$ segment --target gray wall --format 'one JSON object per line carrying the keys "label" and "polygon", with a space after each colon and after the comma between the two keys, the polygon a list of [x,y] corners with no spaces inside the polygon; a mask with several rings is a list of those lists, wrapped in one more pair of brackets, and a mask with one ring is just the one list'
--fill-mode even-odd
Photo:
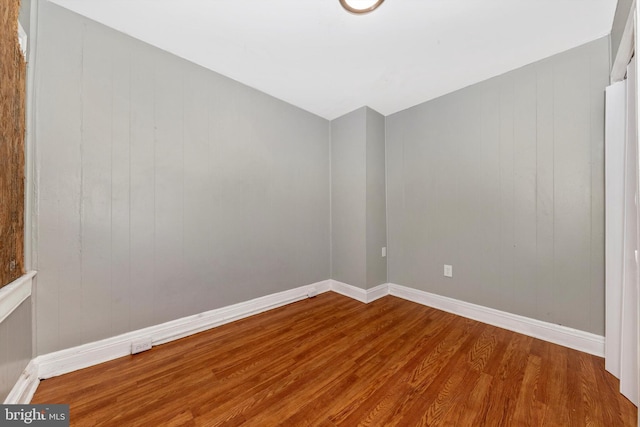
{"label": "gray wall", "polygon": [[632,6],[633,0],[618,0],[611,32],[611,63],[614,60],[618,51],[622,35]]}
{"label": "gray wall", "polygon": [[29,35],[30,29],[30,20],[31,4],[31,0],[21,0],[20,5],[19,17],[19,21],[23,28],[26,34]]}
{"label": "gray wall", "polygon": [[325,120],[44,1],[39,8],[36,87],[38,198],[38,241],[37,355],[54,351],[185,316],[327,279],[330,275],[329,252],[329,122]]}
{"label": "gray wall", "polygon": [[366,133],[367,137],[366,152],[366,219],[367,285],[368,289],[387,282],[387,265],[386,258],[383,258],[381,253],[382,247],[386,247],[386,184],[385,151],[385,119],[383,115],[367,107],[366,112]]}
{"label": "gray wall", "polygon": [[[603,39],[388,117],[366,107],[330,122],[43,1],[39,7],[36,88],[38,197],[37,246],[38,291],[36,353],[41,354],[329,278],[367,289],[387,281],[387,262],[379,253],[389,234],[388,281],[600,334],[603,330],[603,89],[608,81],[608,39]],[[442,278],[442,264],[454,264],[454,279]]]}
{"label": "gray wall", "polygon": [[27,298],[24,302],[9,315],[4,321],[0,323],[0,403],[4,401],[30,360],[32,355],[32,321],[31,298]]}
{"label": "gray wall", "polygon": [[366,149],[366,119],[367,109],[364,107],[331,121],[331,278],[366,290],[367,284],[366,208],[367,192]]}
{"label": "gray wall", "polygon": [[331,229],[332,279],[365,289],[373,287],[386,282],[386,258],[381,257],[381,249],[386,243],[385,146],[385,129],[384,116],[367,107],[363,107],[331,122]]}
{"label": "gray wall", "polygon": [[[604,233],[603,184],[604,89],[609,79],[609,39],[603,38],[596,41],[387,117],[387,178],[389,253],[388,261],[390,282],[602,335],[604,331]],[[453,279],[443,277],[443,264],[453,264]]]}

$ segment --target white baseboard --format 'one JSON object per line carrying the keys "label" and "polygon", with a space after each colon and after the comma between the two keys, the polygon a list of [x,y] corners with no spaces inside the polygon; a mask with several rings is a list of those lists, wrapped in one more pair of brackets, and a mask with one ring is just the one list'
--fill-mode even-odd
{"label": "white baseboard", "polygon": [[364,289],[357,287],[335,280],[330,280],[331,290],[335,292],[359,301],[364,303],[368,303],[388,295],[388,284],[382,284],[370,289]]}
{"label": "white baseboard", "polygon": [[37,374],[38,368],[35,360],[31,360],[26,367],[4,402],[4,404],[29,404],[38,386],[40,381]]}
{"label": "white baseboard", "polygon": [[29,364],[5,401],[5,403],[29,403],[41,379],[45,379],[88,367],[131,354],[131,342],[150,337],[154,346],[181,338],[297,301],[305,299],[310,295],[326,292],[331,290],[364,303],[369,303],[387,295],[391,295],[468,318],[554,343],[601,357],[604,355],[604,337],[586,332],[501,311],[395,284],[383,284],[367,290],[333,280],[325,281],[262,297],[127,333],[98,341],[36,357]]}
{"label": "white baseboard", "polygon": [[45,379],[91,366],[131,354],[131,342],[150,337],[154,346],[181,338],[275,308],[297,301],[308,298],[310,291],[314,290],[318,293],[330,291],[331,283],[327,280],[228,306],[130,332],[102,340],[39,356],[34,359],[37,369],[38,378]]}
{"label": "white baseboard", "polygon": [[389,294],[427,306],[435,308],[505,329],[550,342],[604,358],[604,337],[583,331],[530,318],[458,300],[395,284],[389,284]]}
{"label": "white baseboard", "polygon": [[367,303],[369,303],[388,295],[389,293],[389,285],[385,283],[377,286],[373,288],[367,290]]}
{"label": "white baseboard", "polygon": [[341,282],[334,280],[330,280],[330,284],[331,290],[342,295],[352,298],[363,303],[367,303],[367,293],[364,289],[357,287]]}

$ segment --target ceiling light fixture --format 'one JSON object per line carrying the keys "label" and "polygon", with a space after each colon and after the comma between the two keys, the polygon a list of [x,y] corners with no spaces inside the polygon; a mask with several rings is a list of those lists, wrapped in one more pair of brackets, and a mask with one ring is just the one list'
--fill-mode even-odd
{"label": "ceiling light fixture", "polygon": [[379,7],[385,0],[338,0],[344,9],[351,13],[356,14],[365,14],[373,11]]}

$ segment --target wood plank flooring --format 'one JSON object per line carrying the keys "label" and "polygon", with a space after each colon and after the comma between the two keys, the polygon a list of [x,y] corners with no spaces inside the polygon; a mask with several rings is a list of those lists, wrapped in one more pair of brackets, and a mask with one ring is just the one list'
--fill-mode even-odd
{"label": "wood plank flooring", "polygon": [[214,426],[219,425],[294,426],[636,426],[637,409],[618,393],[618,381],[604,370],[603,359],[389,296],[366,305],[331,292],[157,347],[145,353],[129,356],[41,382],[32,403],[69,403],[73,426]]}

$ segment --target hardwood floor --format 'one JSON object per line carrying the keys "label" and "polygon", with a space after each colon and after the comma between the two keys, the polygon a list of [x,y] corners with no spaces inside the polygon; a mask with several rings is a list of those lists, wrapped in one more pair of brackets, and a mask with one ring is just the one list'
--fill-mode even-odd
{"label": "hardwood floor", "polygon": [[331,292],[154,348],[148,352],[126,357],[41,382],[32,403],[69,403],[72,426],[212,426],[216,425],[291,426],[420,426],[636,426],[637,408],[618,393],[618,381],[604,370],[603,359],[389,296],[367,305]]}

